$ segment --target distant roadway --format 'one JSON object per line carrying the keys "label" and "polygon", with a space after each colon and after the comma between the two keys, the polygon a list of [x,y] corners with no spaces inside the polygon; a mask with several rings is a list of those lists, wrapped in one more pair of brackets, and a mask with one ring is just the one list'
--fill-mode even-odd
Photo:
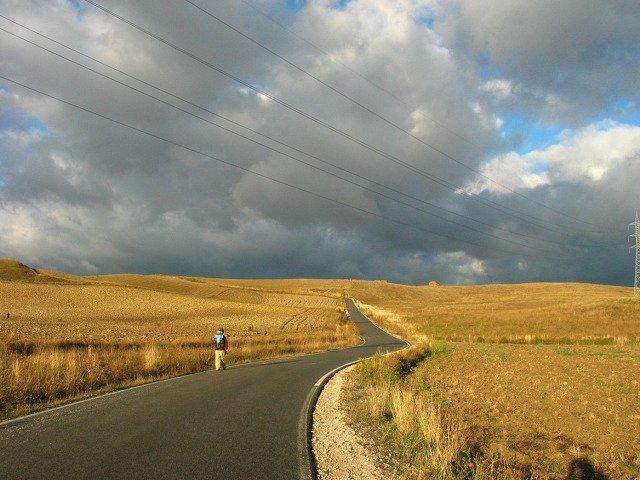
{"label": "distant roadway", "polygon": [[311,462],[307,448],[307,416],[310,404],[317,395],[321,378],[339,366],[371,355],[378,350],[389,351],[405,347],[404,343],[375,326],[348,300],[347,305],[351,318],[358,326],[365,343],[359,346],[317,354],[279,359],[270,362],[233,366],[222,372],[208,371],[135,387],[5,422],[0,424],[0,479],[133,479],[165,479],[290,480],[310,477]]}

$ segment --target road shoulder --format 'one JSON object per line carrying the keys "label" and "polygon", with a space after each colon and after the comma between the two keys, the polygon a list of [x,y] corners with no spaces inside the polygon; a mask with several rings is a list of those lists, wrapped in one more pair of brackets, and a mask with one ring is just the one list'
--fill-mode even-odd
{"label": "road shoulder", "polygon": [[365,439],[355,431],[348,421],[348,415],[344,398],[346,387],[347,375],[355,366],[351,366],[338,372],[331,379],[324,388],[317,402],[313,416],[313,452],[315,457],[318,476],[319,480],[376,480],[391,479],[389,472],[385,472],[376,462],[376,456],[367,446]]}

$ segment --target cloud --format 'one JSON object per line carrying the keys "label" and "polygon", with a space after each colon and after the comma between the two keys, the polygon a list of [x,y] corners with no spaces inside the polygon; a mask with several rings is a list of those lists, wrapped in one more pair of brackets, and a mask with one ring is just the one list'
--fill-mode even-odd
{"label": "cloud", "polygon": [[[555,183],[571,182],[592,185],[597,182],[605,182],[608,174],[616,167],[625,163],[629,165],[640,156],[640,126],[622,124],[609,120],[590,125],[577,131],[568,130],[561,133],[557,143],[543,149],[521,154],[510,152],[491,159],[483,168],[483,174],[511,188],[528,190]],[[489,190],[504,193],[504,189],[493,183],[486,181],[476,185],[476,191]]]}
{"label": "cloud", "polygon": [[435,267],[442,272],[443,280],[448,283],[476,283],[481,282],[486,279],[488,275],[486,263],[482,260],[471,257],[462,251],[456,251],[438,255],[433,262]]}
{"label": "cloud", "polygon": [[33,143],[36,143],[42,139],[43,133],[40,129],[32,128],[28,130],[23,130],[7,129],[0,132],[0,140],[9,145],[15,146],[19,148],[23,148]]}
{"label": "cloud", "polygon": [[543,111],[550,122],[565,121],[579,123],[584,116],[597,114],[603,109],[612,107],[616,96],[637,97],[636,87],[640,82],[640,71],[637,67],[640,56],[640,11],[635,1],[566,0],[561,2],[551,2],[544,0],[456,0],[437,3],[437,12],[443,20],[436,23],[436,29],[446,40],[453,52],[477,62],[487,71],[500,73],[502,84],[493,83],[493,87],[506,86],[505,82],[522,85],[521,93],[537,92],[538,102],[529,106],[539,114]]}
{"label": "cloud", "polygon": [[[419,282],[435,279],[448,283],[566,279],[626,282],[625,248],[605,250],[609,258],[594,261],[599,251],[564,245],[604,243],[603,235],[584,231],[583,226],[516,195],[496,191],[473,171],[479,170],[531,195],[532,199],[593,223],[604,219],[624,226],[636,200],[625,193],[638,190],[637,127],[629,123],[594,123],[592,113],[602,113],[605,104],[633,102],[634,63],[617,59],[636,55],[634,14],[626,15],[625,4],[610,8],[608,21],[589,4],[593,18],[580,15],[566,22],[569,45],[555,19],[547,23],[538,3],[502,2],[483,10],[472,2],[352,0],[339,8],[330,0],[314,1],[290,12],[272,1],[262,5],[329,53],[325,57],[236,1],[202,1],[203,5],[330,85],[471,168],[465,168],[386,124],[379,118],[196,11],[173,2],[108,0],[107,6],[309,115],[300,115],[88,6],[80,12],[70,2],[0,0],[2,12],[63,42],[201,106],[294,147],[289,148],[76,55],[2,20],[2,26],[201,116],[205,121],[171,108],[0,32],[4,74],[113,118],[205,153],[201,155],[138,133],[4,82],[0,88],[0,253],[40,266],[80,272],[136,271],[229,276],[349,276]],[[523,105],[540,123],[567,121],[566,131],[550,148],[514,154],[502,131],[513,110]],[[206,121],[218,123],[336,175],[325,173],[221,130]],[[311,196],[217,161],[211,156],[318,194]],[[524,40],[507,23],[527,14],[540,28],[524,27]],[[582,6],[573,1],[551,9],[562,20]],[[355,143],[308,119],[310,115],[359,140]],[[475,184],[475,198],[451,190]],[[570,258],[570,268],[554,260],[559,256]],[[596,63],[585,52],[601,52]],[[538,225],[557,225],[547,231]]]}
{"label": "cloud", "polygon": [[485,82],[480,86],[480,90],[493,94],[496,98],[500,100],[504,100],[510,97],[515,93],[520,91],[521,89],[519,85],[514,86],[513,82],[507,79],[493,79]]}

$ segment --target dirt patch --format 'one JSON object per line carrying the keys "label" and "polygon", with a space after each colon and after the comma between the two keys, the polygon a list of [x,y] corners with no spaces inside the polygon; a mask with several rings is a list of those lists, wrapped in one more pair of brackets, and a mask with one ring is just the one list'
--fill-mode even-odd
{"label": "dirt patch", "polygon": [[324,480],[388,480],[392,479],[388,472],[384,472],[374,461],[376,457],[367,447],[362,436],[356,432],[348,422],[343,396],[346,377],[352,366],[336,374],[325,387],[319,399],[314,412],[313,431],[313,450],[316,460],[319,479]]}

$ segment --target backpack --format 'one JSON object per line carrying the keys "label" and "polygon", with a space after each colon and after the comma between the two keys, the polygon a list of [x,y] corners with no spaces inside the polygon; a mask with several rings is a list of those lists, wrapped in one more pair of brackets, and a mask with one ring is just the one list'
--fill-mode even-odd
{"label": "backpack", "polygon": [[215,348],[218,349],[223,349],[224,347],[225,339],[224,334],[223,334],[219,332],[215,334]]}

